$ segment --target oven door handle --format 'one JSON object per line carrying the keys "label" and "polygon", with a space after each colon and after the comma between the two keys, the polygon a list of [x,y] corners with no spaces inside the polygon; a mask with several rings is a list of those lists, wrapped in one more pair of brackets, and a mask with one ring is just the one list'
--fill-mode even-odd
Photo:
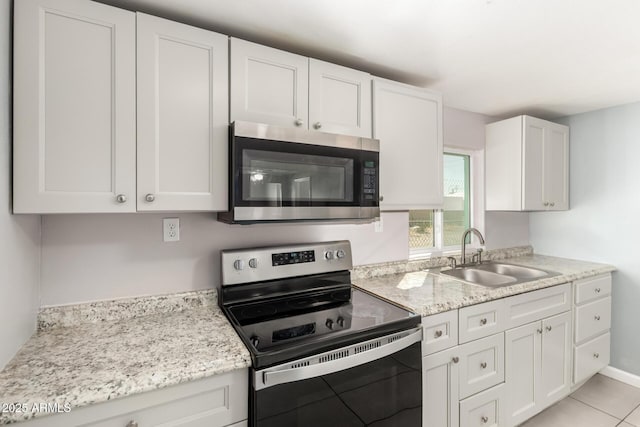
{"label": "oven door handle", "polygon": [[[374,348],[353,354],[352,349],[358,347],[365,346],[369,343],[380,341],[397,334],[379,338],[340,349],[333,350],[323,354],[338,354],[346,350],[350,350],[350,355],[319,363],[288,369],[282,369],[282,365],[256,372],[255,381],[255,390],[259,390],[277,385],[316,377],[344,370],[382,358],[400,351],[422,340],[422,328],[418,327],[411,333],[402,338]],[[292,366],[298,362],[289,362],[284,366]],[[323,356],[319,355],[315,358]]]}

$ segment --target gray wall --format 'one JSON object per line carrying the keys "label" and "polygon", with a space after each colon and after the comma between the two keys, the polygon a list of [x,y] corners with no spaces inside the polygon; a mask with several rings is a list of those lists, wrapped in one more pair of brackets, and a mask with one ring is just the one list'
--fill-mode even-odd
{"label": "gray wall", "polygon": [[640,341],[638,333],[640,322],[640,232],[637,226],[640,209],[640,194],[637,176],[640,158],[640,103],[636,103],[563,118],[562,122],[570,126],[570,210],[565,212],[531,214],[530,223],[531,242],[538,253],[610,263],[617,267],[613,282],[612,366],[635,374],[640,375]]}
{"label": "gray wall", "polygon": [[2,263],[0,270],[0,370],[35,330],[36,313],[39,303],[38,296],[40,249],[40,216],[11,216],[10,193],[11,184],[10,175],[11,153],[11,84],[10,80],[11,70],[11,0],[0,0],[0,259]]}

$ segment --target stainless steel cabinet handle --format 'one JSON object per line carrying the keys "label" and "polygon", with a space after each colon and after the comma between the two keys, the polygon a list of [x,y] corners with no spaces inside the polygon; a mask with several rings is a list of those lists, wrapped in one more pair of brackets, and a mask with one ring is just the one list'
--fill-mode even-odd
{"label": "stainless steel cabinet handle", "polygon": [[480,320],[480,324],[482,325],[486,325],[487,323],[487,318],[483,318]]}
{"label": "stainless steel cabinet handle", "polygon": [[304,123],[305,122],[301,119],[299,118],[295,120],[295,125],[299,127],[303,125]]}
{"label": "stainless steel cabinet handle", "polygon": [[543,332],[543,330],[541,329],[537,329],[537,333],[542,334]]}
{"label": "stainless steel cabinet handle", "polygon": [[435,338],[439,338],[443,335],[443,331],[441,330],[437,330],[434,335],[435,335]]}
{"label": "stainless steel cabinet handle", "polygon": [[486,369],[487,365],[487,363],[486,362],[482,362],[480,365],[482,369]]}
{"label": "stainless steel cabinet handle", "polygon": [[125,427],[138,427],[138,423],[132,420],[127,423]]}
{"label": "stainless steel cabinet handle", "polygon": [[544,202],[544,206],[549,206],[549,202]]}
{"label": "stainless steel cabinet handle", "polygon": [[125,203],[127,200],[127,198],[125,194],[118,194],[116,197],[116,201],[119,203]]}
{"label": "stainless steel cabinet handle", "polygon": [[599,353],[594,353],[593,357],[595,358],[599,358]]}
{"label": "stainless steel cabinet handle", "polygon": [[593,290],[597,293],[600,293],[601,292],[601,288],[596,288]]}
{"label": "stainless steel cabinet handle", "polygon": [[546,330],[549,331],[553,330],[552,329],[552,326],[546,326]]}
{"label": "stainless steel cabinet handle", "polygon": [[380,195],[379,200],[381,203],[384,199],[384,197],[382,196],[381,197]]}
{"label": "stainless steel cabinet handle", "polygon": [[485,424],[488,422],[488,417],[484,416],[481,417],[481,421],[484,425]]}
{"label": "stainless steel cabinet handle", "polygon": [[452,362],[455,364],[457,364],[459,361],[459,357],[455,356],[452,358]]}
{"label": "stainless steel cabinet handle", "polygon": [[550,204],[551,207],[555,206],[555,204],[556,203],[552,202]]}
{"label": "stainless steel cabinet handle", "polygon": [[145,196],[145,200],[148,202],[153,202],[155,199],[155,195],[150,193]]}
{"label": "stainless steel cabinet handle", "polygon": [[313,126],[314,128],[315,129],[319,129],[323,126],[322,125],[320,122],[316,122],[316,124],[315,122]]}
{"label": "stainless steel cabinet handle", "polygon": [[600,316],[599,315],[595,315],[594,318],[597,322],[598,321],[600,320]]}

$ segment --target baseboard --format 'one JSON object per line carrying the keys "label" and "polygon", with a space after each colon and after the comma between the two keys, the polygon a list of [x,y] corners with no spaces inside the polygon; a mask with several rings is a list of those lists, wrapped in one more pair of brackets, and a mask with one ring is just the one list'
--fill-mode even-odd
{"label": "baseboard", "polygon": [[606,366],[608,367],[603,368],[599,373],[603,375],[622,382],[631,385],[635,387],[640,388],[640,376],[615,368],[611,366]]}

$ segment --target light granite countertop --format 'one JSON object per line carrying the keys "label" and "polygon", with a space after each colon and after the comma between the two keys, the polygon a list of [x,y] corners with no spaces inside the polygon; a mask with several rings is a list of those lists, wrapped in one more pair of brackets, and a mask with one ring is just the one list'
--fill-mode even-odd
{"label": "light granite countertop", "polygon": [[505,259],[506,263],[522,265],[557,272],[561,275],[499,288],[490,288],[465,282],[440,274],[440,266],[419,271],[368,277],[355,278],[354,285],[402,306],[423,316],[434,314],[534,290],[549,287],[579,279],[614,271],[615,267],[610,265],[532,254]]}
{"label": "light granite countertop", "polygon": [[[46,309],[40,314],[39,329],[0,373],[0,403],[24,403],[28,405],[46,403],[68,404],[75,408],[207,377],[251,366],[250,354],[215,302],[215,292],[187,293],[174,296],[142,298]],[[0,425],[9,424],[45,414],[32,413],[20,414],[0,412]]]}

